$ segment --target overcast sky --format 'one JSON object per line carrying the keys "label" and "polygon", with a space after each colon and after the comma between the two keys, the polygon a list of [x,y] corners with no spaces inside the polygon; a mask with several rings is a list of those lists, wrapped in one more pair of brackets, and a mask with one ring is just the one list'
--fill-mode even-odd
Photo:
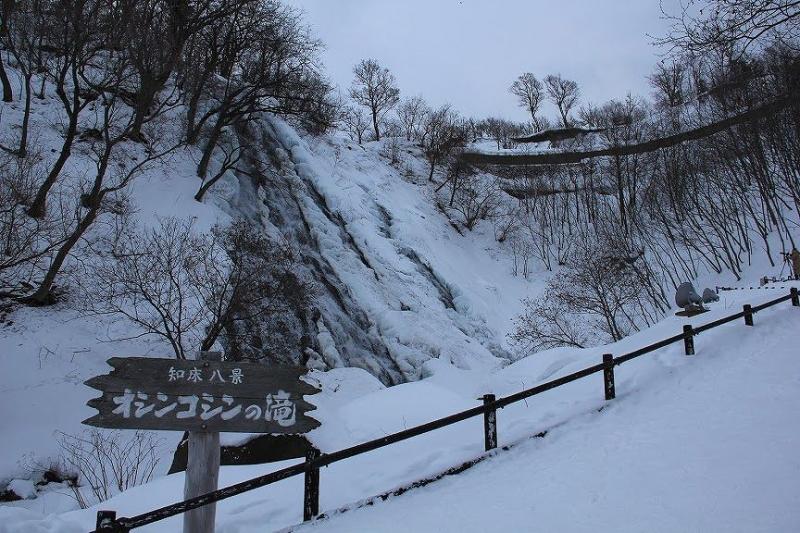
{"label": "overcast sky", "polygon": [[[649,95],[646,77],[660,58],[648,35],[659,35],[665,32],[667,23],[661,19],[659,0],[285,0],[306,12],[305,19],[327,46],[323,56],[328,74],[339,87],[346,89],[351,83],[353,65],[363,58],[375,58],[394,73],[404,96],[421,94],[432,104],[452,103],[462,113],[476,117],[501,116],[524,121],[527,117],[507,88],[519,74],[529,71],[541,78],[550,73],[560,73],[579,82],[584,101],[600,103],[614,97],[621,98],[629,91],[641,95]],[[666,10],[677,5],[679,0],[663,0]],[[545,114],[553,116],[553,108],[546,104]]]}

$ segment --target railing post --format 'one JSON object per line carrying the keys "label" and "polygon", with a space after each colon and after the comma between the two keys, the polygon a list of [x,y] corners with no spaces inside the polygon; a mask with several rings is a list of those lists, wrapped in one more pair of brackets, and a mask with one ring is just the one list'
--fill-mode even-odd
{"label": "railing post", "polygon": [[743,307],[745,325],[750,326],[754,326],[752,308],[750,304],[745,304]]}
{"label": "railing post", "polygon": [[798,307],[800,307],[800,295],[797,288],[793,287],[792,289],[791,287],[791,297],[792,305]]}
{"label": "railing post", "polygon": [[686,356],[695,355],[694,339],[693,328],[691,325],[684,325],[683,327],[685,351]]}
{"label": "railing post", "polygon": [[116,521],[116,511],[98,511],[97,513],[95,533],[122,533],[123,531],[118,525]]}
{"label": "railing post", "polygon": [[[488,451],[497,448],[497,434],[496,411],[495,409],[491,409],[484,412],[484,423],[485,445],[485,450]],[[496,396],[493,394],[485,394],[482,399],[485,406],[496,401]]]}
{"label": "railing post", "polygon": [[[320,473],[319,468],[310,468],[305,471],[304,509],[304,521],[309,521],[316,517],[319,513],[319,491]],[[306,463],[309,463],[320,457],[321,453],[318,449],[311,447],[306,453]]]}
{"label": "railing post", "polygon": [[612,354],[603,354],[604,374],[604,380],[605,398],[607,401],[615,399],[615,389],[614,366],[614,358]]}

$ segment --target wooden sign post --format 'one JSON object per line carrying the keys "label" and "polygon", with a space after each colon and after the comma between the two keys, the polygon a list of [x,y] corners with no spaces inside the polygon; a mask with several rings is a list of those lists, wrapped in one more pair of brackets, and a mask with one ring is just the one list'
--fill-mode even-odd
{"label": "wooden sign post", "polygon": [[[103,392],[102,396],[89,401],[88,405],[97,409],[99,413],[82,423],[103,428],[188,431],[189,435],[185,490],[185,497],[190,498],[216,490],[220,460],[219,432],[236,432],[278,434],[303,434],[320,426],[319,422],[306,415],[315,407],[304,400],[304,396],[319,393],[319,389],[300,379],[308,370],[304,368],[272,367],[257,364],[221,361],[219,354],[203,353],[200,360],[187,360],[140,358],[112,358],[107,361],[113,368],[111,373],[89,379],[85,384]],[[209,505],[184,514],[184,533],[214,533],[215,506]]]}
{"label": "wooden sign post", "polygon": [[[218,486],[220,461],[220,432],[200,432],[190,431],[188,435],[188,449],[187,466],[185,474],[184,499],[187,500],[216,490]],[[216,502],[207,505],[184,513],[183,518],[183,533],[215,533]],[[200,352],[199,361],[222,361],[222,354],[218,352]]]}

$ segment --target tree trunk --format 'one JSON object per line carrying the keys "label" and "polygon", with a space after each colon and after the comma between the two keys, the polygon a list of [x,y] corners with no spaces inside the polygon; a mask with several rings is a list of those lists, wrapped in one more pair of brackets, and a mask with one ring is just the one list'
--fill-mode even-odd
{"label": "tree trunk", "polygon": [[48,193],[57,180],[60,173],[71,154],[71,147],[77,132],[78,117],[77,110],[73,110],[71,114],[67,131],[62,146],[61,153],[51,169],[45,181],[40,187],[34,200],[28,211],[29,216],[36,218],[43,218],[46,213],[46,201]]}
{"label": "tree trunk", "polygon": [[449,207],[452,208],[454,203],[456,193],[458,186],[458,177],[455,173],[452,178],[452,182],[451,187],[452,187],[451,192],[449,203]]}
{"label": "tree trunk", "polygon": [[618,207],[621,224],[626,235],[628,234],[628,225],[626,207],[624,192],[621,161],[619,156],[615,157],[616,179],[618,202]]}
{"label": "tree trunk", "polygon": [[129,136],[133,140],[138,142],[143,140],[141,130],[158,91],[154,86],[155,81],[143,81],[142,85],[137,93],[136,102],[134,110],[134,121]]}
{"label": "tree trunk", "polygon": [[99,160],[98,168],[92,189],[83,205],[88,209],[86,213],[79,221],[72,233],[62,244],[48,269],[42,282],[34,294],[25,299],[26,303],[39,306],[53,304],[52,286],[65,261],[72,249],[80,240],[99,215],[103,199],[107,192],[101,188],[106,174],[113,147],[107,145]]}
{"label": "tree trunk", "polygon": [[559,106],[559,110],[562,117],[563,125],[564,128],[569,128],[570,126],[568,118],[565,112],[562,108],[563,107]]}
{"label": "tree trunk", "polygon": [[380,135],[378,121],[377,117],[377,113],[374,109],[372,112],[372,118],[374,130],[375,131],[376,141],[380,141],[381,140]]}
{"label": "tree trunk", "polygon": [[187,106],[187,112],[186,143],[193,146],[197,141],[201,128],[196,124],[201,91],[196,91],[189,100]]}
{"label": "tree trunk", "polygon": [[11,85],[5,69],[4,62],[1,53],[0,55],[0,82],[2,82],[3,94],[3,102],[13,102],[13,94]]}
{"label": "tree trunk", "polygon": [[197,202],[202,202],[204,196],[209,189],[227,172],[228,168],[223,168],[210,179],[203,183],[198,191],[194,197]]}
{"label": "tree trunk", "polygon": [[163,66],[163,70],[159,72],[142,75],[142,81],[136,98],[134,122],[129,137],[137,142],[143,140],[141,130],[155,102],[158,95],[162,90],[172,74],[177,57],[176,57],[168,64]]}
{"label": "tree trunk", "polygon": [[31,75],[27,73],[24,77],[25,102],[20,141],[18,151],[18,156],[24,158],[27,154],[27,145],[31,106],[32,89],[31,88]]}
{"label": "tree trunk", "polygon": [[224,124],[224,116],[220,114],[209,136],[209,138],[205,146],[202,157],[197,168],[197,173],[198,177],[205,179],[208,172],[208,168],[213,151],[219,141]]}
{"label": "tree trunk", "polygon": [[100,202],[97,201],[80,221],[76,228],[70,236],[60,248],[52,262],[42,282],[34,294],[24,300],[28,303],[38,306],[51,305],[54,301],[52,294],[52,289],[54,281],[69,253],[96,219],[99,211]]}

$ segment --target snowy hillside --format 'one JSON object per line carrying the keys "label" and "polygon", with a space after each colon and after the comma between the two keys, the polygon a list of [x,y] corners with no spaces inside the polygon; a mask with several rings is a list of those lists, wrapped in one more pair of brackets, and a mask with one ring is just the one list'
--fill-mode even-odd
{"label": "snowy hillside", "polygon": [[[577,19],[568,10],[519,1],[517,17],[594,36],[578,62],[570,58],[576,39],[556,39],[521,63],[509,51],[531,49],[530,35],[485,22],[503,12],[490,2],[455,2],[427,19],[409,2],[294,0],[17,0],[0,2],[0,533],[68,533],[137,527],[143,533],[253,533],[264,531],[800,531],[800,366],[794,336],[800,321],[800,31],[800,2],[716,0],[658,2],[664,33],[647,35],[659,54],[620,49],[621,37],[646,27],[598,2]],[[635,62],[643,93],[611,75],[603,49],[628,70]],[[448,61],[474,78],[465,84],[446,74]],[[405,36],[388,40],[380,31],[387,23]],[[516,118],[497,114],[516,101]]]}
{"label": "snowy hillside", "polygon": [[[172,154],[165,164],[146,173],[133,184],[131,199],[139,223],[147,227],[170,215],[192,221],[197,232],[207,232],[214,225],[244,217],[270,235],[281,235],[302,253],[304,275],[314,283],[313,307],[298,324],[293,339],[310,338],[306,345],[312,366],[319,368],[359,367],[367,370],[385,384],[398,384],[430,374],[429,360],[484,372],[504,366],[511,359],[506,340],[511,318],[520,311],[520,298],[537,290],[538,285],[512,275],[510,260],[495,241],[490,224],[467,236],[459,235],[428,198],[424,164],[411,144],[403,148],[404,174],[388,163],[381,143],[369,143],[363,148],[336,133],[319,138],[302,138],[282,120],[267,116],[248,135],[256,136],[254,148],[248,152],[249,175],[230,173],[215,186],[202,204],[192,199],[201,181],[193,174],[198,151],[186,148]],[[137,338],[141,332],[125,322],[97,316],[88,317],[69,299],[51,308],[16,307],[7,317],[0,338],[0,389],[5,407],[0,427],[4,436],[4,452],[0,460],[0,484],[27,477],[56,460],[60,452],[56,439],[60,433],[78,434],[92,410],[84,404],[96,393],[81,383],[90,377],[107,372],[105,360],[112,356],[171,356],[168,345],[154,337]],[[39,140],[44,146],[58,146],[59,132],[49,114],[51,101],[34,102],[33,124],[43,132]],[[163,437],[164,472],[179,435],[166,433]],[[3,119],[20,110],[11,103]],[[73,164],[90,165],[79,153]],[[175,128],[161,129],[164,135],[179,135]]]}
{"label": "snowy hillside", "polygon": [[[500,445],[514,446],[467,471],[374,506],[348,512],[299,529],[303,531],[432,531],[524,530],[534,522],[546,530],[595,531],[599,525],[613,531],[795,531],[800,525],[796,481],[800,473],[798,415],[786,407],[800,402],[800,362],[794,354],[792,336],[800,320],[797,310],[788,302],[756,314],[754,329],[735,321],[697,337],[697,356],[687,358],[680,343],[622,365],[617,371],[617,400],[606,404],[599,375],[542,394],[498,412]],[[594,364],[602,352],[623,353],[675,334],[687,320],[672,316],[653,328],[610,346],[592,350],[551,350],[513,364],[489,375],[436,362],[434,375],[422,381],[386,388],[361,370],[345,369],[316,374],[324,389],[319,415],[324,425],[309,436],[326,453],[476,405],[475,397],[488,392],[506,395]],[[321,471],[321,510],[333,510],[440,472],[482,454],[482,420],[473,419],[421,437],[339,463]],[[218,531],[243,533],[286,528],[301,521],[302,479],[294,478],[219,503]],[[79,532],[93,527],[96,508],[59,514],[70,497],[54,489],[36,499],[0,509],[0,532]],[[120,495],[99,506],[128,517],[176,501],[182,495],[183,475],[177,473]],[[697,326],[739,310],[744,302],[758,304],[778,296],[773,290],[732,291],[708,313],[687,321]],[[221,485],[226,485],[290,465],[291,461],[272,465],[222,468]],[[181,522],[173,518],[140,531],[174,532]],[[545,430],[545,438],[528,438]]]}
{"label": "snowy hillside", "polygon": [[[196,231],[208,232],[212,226],[243,218],[267,234],[285,238],[303,256],[302,274],[314,283],[313,308],[295,322],[290,342],[302,340],[316,379],[324,386],[316,416],[324,423],[309,439],[324,451],[333,451],[476,405],[474,399],[485,393],[508,394],[597,362],[598,350],[556,349],[519,361],[506,337],[522,307],[522,298],[538,295],[550,274],[540,269],[525,277],[515,275],[511,244],[497,242],[493,224],[483,221],[472,232],[458,231],[436,205],[420,148],[401,141],[398,155],[387,142],[358,145],[339,132],[317,137],[302,135],[281,119],[265,115],[246,131],[238,131],[238,142],[247,143],[247,172],[227,173],[201,204],[192,199],[200,183],[194,172],[198,151],[186,147],[135,181],[130,199],[138,222],[147,227],[170,215],[193,221]],[[83,429],[79,422],[94,413],[84,403],[97,394],[82,382],[109,369],[104,361],[111,356],[169,356],[169,347],[157,338],[143,337],[128,323],[104,317],[87,317],[73,297],[49,308],[15,307],[7,314],[0,338],[0,392],[3,402],[0,486],[11,485],[33,499],[10,503],[0,511],[0,531],[85,530],[93,521],[94,508],[79,512],[70,488],[58,483],[33,488],[43,469],[58,462],[60,433],[78,435]],[[324,470],[322,509],[334,509],[439,472],[481,454],[480,420],[473,420]],[[587,419],[601,404],[597,382],[586,382],[500,413],[500,442],[509,443],[563,424],[594,431],[595,424],[612,425],[611,418]],[[220,506],[221,531],[248,531],[253,523],[279,528],[299,522],[300,481],[295,479],[226,502]],[[161,463],[151,484],[125,492],[104,505],[125,514],[142,512],[178,499],[182,491],[182,475],[164,476],[180,434],[159,433]],[[690,370],[692,364],[672,348],[620,372],[620,396],[646,394],[653,382],[667,396],[675,374]],[[659,325],[609,348],[617,353],[675,333],[681,323],[671,317]],[[39,140],[45,147],[58,145],[58,134],[45,102],[35,102],[33,120],[43,133]],[[764,291],[726,293],[709,320],[747,301],[756,304],[772,295]],[[228,484],[289,464],[284,462],[262,467],[224,467],[221,483]],[[757,275],[782,273],[759,256],[740,285],[755,284]],[[701,282],[729,284],[733,276],[705,276]],[[511,453],[518,455],[550,444],[530,443]],[[151,531],[174,531],[176,520],[153,527]],[[786,310],[775,311],[776,324],[789,320]],[[640,417],[663,416],[642,406]],[[237,443],[247,436],[227,435],[224,442]],[[719,390],[736,388],[733,375]],[[786,334],[775,325],[775,343]],[[73,165],[90,164],[76,156]],[[744,347],[740,357],[751,357]]]}
{"label": "snowy hillside", "polygon": [[[800,364],[793,349],[792,332],[800,319],[796,309],[782,309],[759,317],[757,330],[750,332],[738,324],[717,335],[699,339],[703,347],[696,358],[681,360],[680,346],[661,356],[662,376],[638,388],[628,381],[617,400],[598,413],[581,414],[541,439],[528,440],[464,473],[376,505],[353,511],[295,531],[351,532],[356,531],[521,531],[528,530],[586,532],[601,530],[620,532],[787,532],[800,530],[800,494],[797,489],[800,465],[796,450],[800,440],[800,413],[788,407],[800,402]],[[622,368],[620,374],[629,376],[642,368]],[[533,398],[537,407],[546,400]]]}

